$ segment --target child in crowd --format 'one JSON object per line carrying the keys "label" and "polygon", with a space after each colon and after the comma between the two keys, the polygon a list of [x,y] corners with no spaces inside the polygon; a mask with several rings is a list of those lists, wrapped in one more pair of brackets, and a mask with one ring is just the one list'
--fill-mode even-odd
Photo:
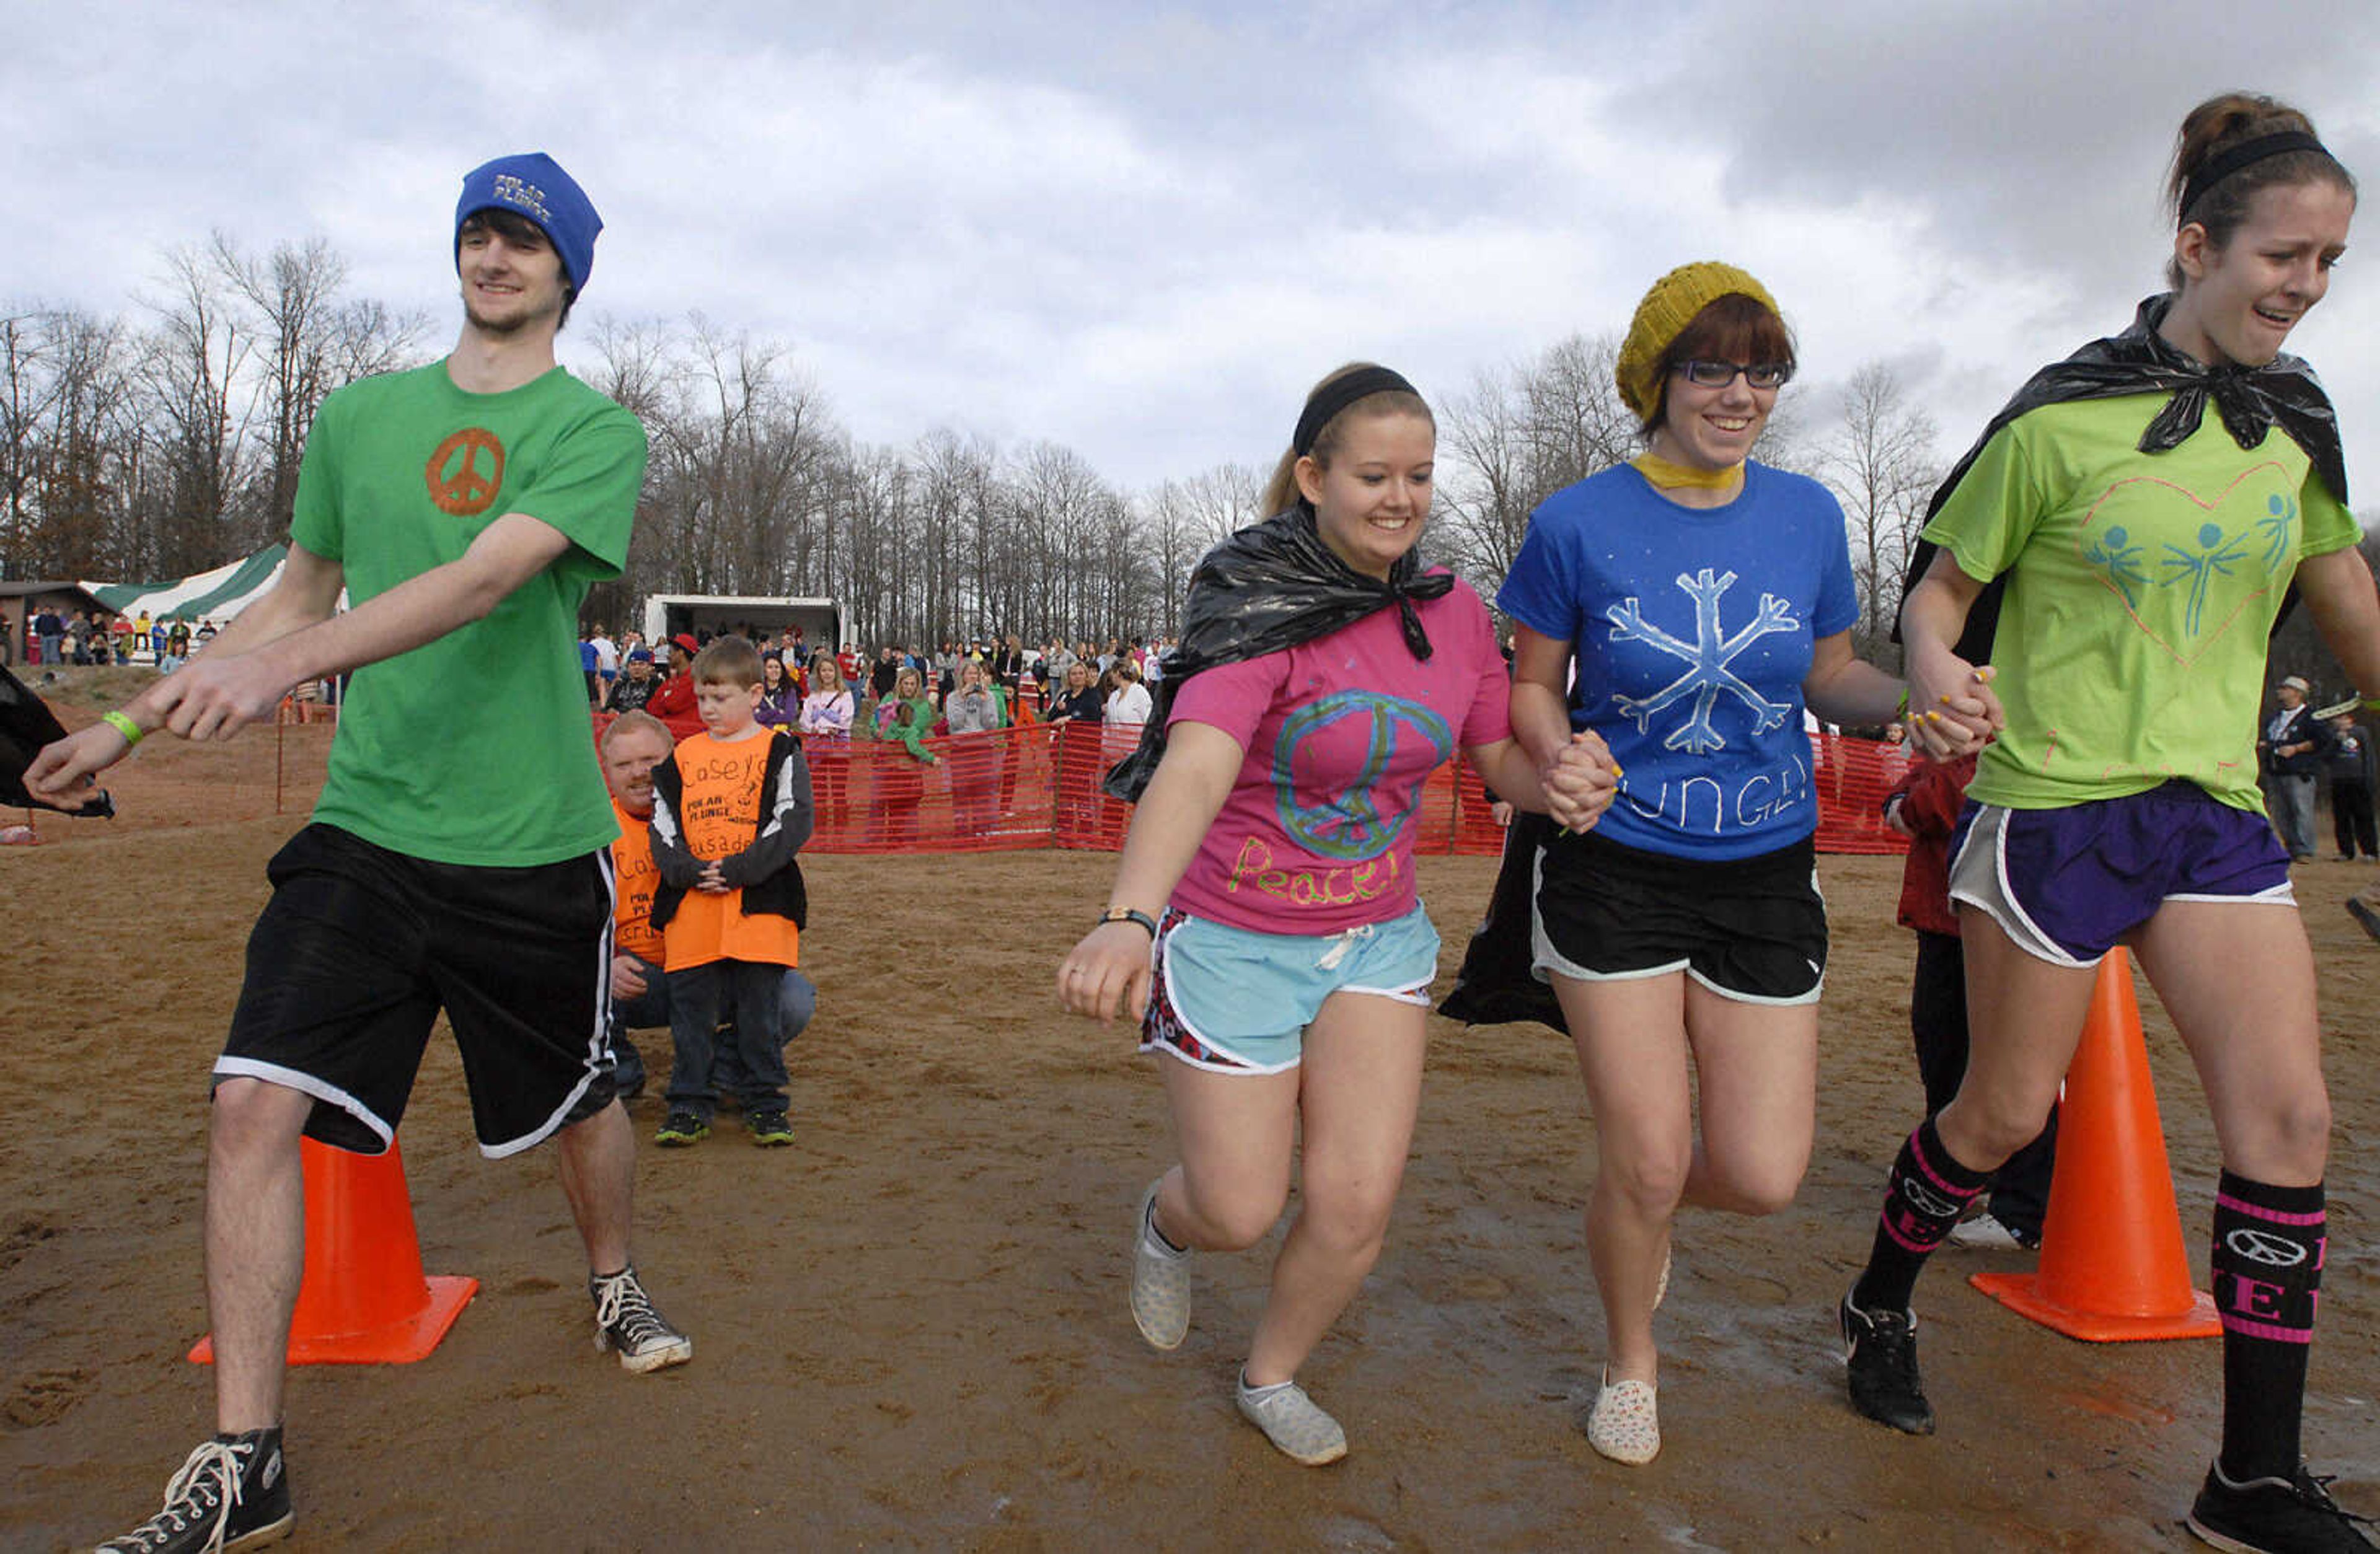
{"label": "child in crowd", "polygon": [[756,1145],[790,1145],[780,998],[788,969],[798,965],[799,932],[808,914],[804,883],[794,856],[812,832],[811,780],[797,737],[754,721],[763,685],[759,658],[746,639],[724,636],[702,650],[690,673],[703,732],[681,742],[672,759],[655,768],[651,842],[662,882],[653,901],[651,922],[663,935],[674,1062],[657,1145],[688,1147],[707,1135],[715,1103],[713,1039],[722,1016],[733,1015],[736,1085],[747,1127]]}

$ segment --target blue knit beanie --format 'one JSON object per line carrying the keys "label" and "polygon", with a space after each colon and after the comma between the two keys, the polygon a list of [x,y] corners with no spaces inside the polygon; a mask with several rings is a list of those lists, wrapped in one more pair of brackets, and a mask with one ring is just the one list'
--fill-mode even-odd
{"label": "blue knit beanie", "polygon": [[582,291],[591,273],[594,244],[604,224],[577,183],[552,157],[540,152],[510,155],[489,162],[466,176],[455,214],[455,248],[458,271],[462,225],[473,213],[492,209],[508,211],[530,220],[544,232],[556,251],[574,297]]}

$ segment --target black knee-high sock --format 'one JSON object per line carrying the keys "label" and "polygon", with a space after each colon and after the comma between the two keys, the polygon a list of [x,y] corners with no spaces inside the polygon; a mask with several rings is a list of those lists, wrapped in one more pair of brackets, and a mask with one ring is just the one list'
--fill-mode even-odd
{"label": "black knee-high sock", "polygon": [[2255,1182],[2226,1171],[2220,1176],[2214,1217],[2213,1284],[2223,1329],[2225,1405],[2221,1466],[2232,1482],[2294,1475],[2301,1459],[2301,1422],[2307,1364],[2325,1249],[2325,1186],[2286,1187]]}
{"label": "black knee-high sock", "polygon": [[1920,1271],[1968,1205],[1989,1183],[1989,1172],[1978,1172],[1958,1162],[1943,1145],[1930,1117],[1905,1140],[1888,1176],[1888,1190],[1868,1263],[1852,1293],[1852,1304],[1866,1311],[1906,1311]]}

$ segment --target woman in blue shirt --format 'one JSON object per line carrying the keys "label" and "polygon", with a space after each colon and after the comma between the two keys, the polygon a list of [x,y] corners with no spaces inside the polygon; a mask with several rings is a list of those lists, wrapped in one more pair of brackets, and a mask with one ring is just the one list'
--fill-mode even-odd
{"label": "woman in blue shirt", "polygon": [[[1608,1327],[1607,1369],[1587,1431],[1597,1451],[1624,1463],[1648,1462],[1659,1450],[1652,1316],[1666,1288],[1671,1219],[1681,1203],[1762,1215],[1791,1203],[1808,1161],[1814,1123],[1818,999],[1828,941],[1812,843],[1816,816],[1804,705],[1831,722],[1891,722],[1906,707],[1901,683],[1853,658],[1848,633],[1860,613],[1840,508],[1823,485],[1749,459],[1794,361],[1791,337],[1769,295],[1743,271],[1708,261],[1684,266],[1659,280],[1640,304],[1617,364],[1620,387],[1650,442],[1646,454],[1555,494],[1537,509],[1498,603],[1515,621],[1514,733],[1541,767],[1563,832],[1539,856],[1533,928],[1535,968],[1552,982],[1575,1044],[1597,1126],[1600,1164],[1585,1223]],[[1603,767],[1619,779],[1608,810],[1566,812],[1562,772]],[[1940,710],[1918,725],[1934,747],[1964,742],[1964,726]]]}

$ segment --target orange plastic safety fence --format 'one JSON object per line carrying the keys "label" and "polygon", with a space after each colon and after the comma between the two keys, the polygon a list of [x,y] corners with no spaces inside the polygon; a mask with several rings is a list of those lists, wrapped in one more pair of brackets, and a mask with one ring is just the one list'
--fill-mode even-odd
{"label": "orange plastic safety fence", "polygon": [[[816,824],[807,849],[821,853],[989,852],[1050,848],[1117,850],[1130,823],[1132,807],[1108,796],[1101,786],[1107,771],[1137,744],[1136,727],[1028,723],[998,731],[929,737],[920,742],[930,759],[922,763],[897,741],[807,739],[804,747],[812,773]],[[1900,746],[1830,735],[1813,735],[1812,782],[1820,807],[1815,845],[1820,852],[1884,855],[1905,851],[1906,841],[1881,820],[1881,802],[1905,773],[1911,759]],[[1427,779],[1417,805],[1415,846],[1424,855],[1494,856],[1501,851],[1503,833],[1478,772],[1460,757]],[[590,722],[598,739],[613,715],[598,712]],[[687,719],[679,735],[699,731],[698,722]]]}
{"label": "orange plastic safety fence", "polygon": [[[1137,728],[1031,724],[993,732],[929,738],[921,743],[934,761],[922,764],[900,744],[876,741],[808,743],[819,814],[810,848],[829,852],[975,852],[1050,847],[1111,851],[1121,846],[1133,809],[1102,791],[1103,775],[1137,743]],[[1906,771],[1909,757],[1897,746],[1828,735],[1813,736],[1812,783],[1820,807],[1816,847],[1827,853],[1895,854],[1907,844],[1881,819],[1881,801]],[[1492,856],[1501,850],[1502,832],[1477,771],[1460,759],[1431,775],[1417,805],[1415,845],[1420,854]]]}
{"label": "orange plastic safety fence", "polygon": [[1908,840],[1885,823],[1881,812],[1884,799],[1905,775],[1913,758],[1902,745],[1829,734],[1813,735],[1813,783],[1816,792],[1819,817],[1815,844],[1819,853],[1896,855],[1906,851]]}
{"label": "orange plastic safety fence", "polygon": [[812,847],[824,851],[861,853],[901,851],[977,852],[1068,847],[1119,847],[1130,809],[1096,791],[1105,761],[1120,759],[1133,745],[1123,729],[1103,739],[1098,728],[1028,723],[1002,730],[933,736],[920,742],[929,759],[922,762],[903,744],[883,740],[811,741],[808,746],[820,819]]}

